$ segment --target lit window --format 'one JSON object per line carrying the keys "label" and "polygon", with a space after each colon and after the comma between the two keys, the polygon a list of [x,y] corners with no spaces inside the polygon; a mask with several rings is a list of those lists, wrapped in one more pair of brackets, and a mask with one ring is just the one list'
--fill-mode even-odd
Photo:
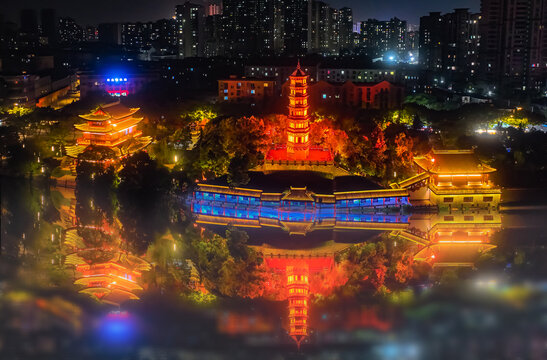
{"label": "lit window", "polygon": [[251,94],[255,94],[255,90],[253,88],[251,91]]}
{"label": "lit window", "polygon": [[224,96],[224,100],[228,100],[228,96]]}

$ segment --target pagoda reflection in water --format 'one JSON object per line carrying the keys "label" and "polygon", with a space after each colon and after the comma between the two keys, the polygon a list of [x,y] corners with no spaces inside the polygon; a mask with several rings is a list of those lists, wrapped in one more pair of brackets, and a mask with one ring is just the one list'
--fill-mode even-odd
{"label": "pagoda reflection in water", "polygon": [[[62,206],[60,210],[61,216],[61,225],[65,228],[62,247],[65,254],[65,266],[74,268],[75,274],[74,284],[80,288],[79,292],[89,295],[102,302],[116,306],[122,305],[125,301],[139,299],[137,292],[144,290],[140,284],[142,272],[151,268],[149,263],[127,250],[127,245],[120,235],[117,219],[109,222],[99,210],[94,209],[93,199],[87,205],[77,201],[74,192],[68,189],[63,189],[63,195],[69,200],[69,204]],[[86,207],[87,216],[77,216],[76,207]]]}

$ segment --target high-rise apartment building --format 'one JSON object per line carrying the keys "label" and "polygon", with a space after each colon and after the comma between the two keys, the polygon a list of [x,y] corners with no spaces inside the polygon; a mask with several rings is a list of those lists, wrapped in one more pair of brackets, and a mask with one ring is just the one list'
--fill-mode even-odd
{"label": "high-rise apartment building", "polygon": [[480,14],[470,13],[468,9],[461,8],[443,15],[439,12],[433,12],[426,16],[421,17],[420,21],[419,48],[419,57],[422,68],[435,75],[440,75],[444,84],[448,85],[457,82],[464,84],[474,78],[477,74],[479,63],[479,51],[481,40],[479,30]]}
{"label": "high-rise apartment building", "polygon": [[481,12],[482,18],[480,24],[481,46],[481,57],[480,62],[481,78],[497,86],[501,89],[511,89],[521,91],[537,91],[546,88],[547,74],[547,0],[481,0]]}
{"label": "high-rise apartment building", "polygon": [[354,47],[353,24],[353,13],[351,8],[347,7],[344,7],[339,10],[338,19],[338,45],[340,50],[350,50]]}
{"label": "high-rise apartment building", "polygon": [[121,31],[121,44],[127,47],[138,49],[148,48],[152,46],[152,39],[154,31],[154,23],[150,22],[144,23],[139,22],[135,23],[126,23],[122,24]]}
{"label": "high-rise apartment building", "polygon": [[82,41],[84,37],[83,28],[77,24],[72,18],[66,17],[61,17],[59,20],[59,38],[61,43],[66,44],[74,44],[78,43]]}
{"label": "high-rise apartment building", "polygon": [[393,18],[387,21],[382,21],[374,19],[370,19],[361,23],[361,39],[360,44],[363,49],[365,54],[371,57],[398,56],[403,56],[406,50],[406,21],[397,18]]}
{"label": "high-rise apartment building", "polygon": [[178,44],[178,55],[180,58],[191,57],[196,57],[203,56],[204,40],[204,36],[203,32],[204,26],[204,9],[203,5],[187,2],[182,5],[178,5],[176,9],[177,34]]}
{"label": "high-rise apartment building", "polygon": [[337,34],[338,34],[337,11],[324,2],[312,0],[309,4],[308,19],[309,28],[308,29],[308,52],[317,53],[326,55],[339,53],[337,47],[338,43]]}
{"label": "high-rise apartment building", "polygon": [[117,23],[101,23],[98,27],[99,42],[104,44],[115,45],[120,45],[122,42],[122,28],[121,24]]}
{"label": "high-rise apartment building", "polygon": [[42,9],[40,14],[41,16],[41,32],[42,36],[47,37],[48,41],[48,44],[53,45],[57,44],[59,39],[58,20],[54,9]]}
{"label": "high-rise apartment building", "polygon": [[326,55],[338,55],[341,50],[349,50],[353,48],[353,19],[352,10],[349,8],[334,9],[328,4],[321,1],[311,0],[308,5],[308,52]]}
{"label": "high-rise apartment building", "polygon": [[153,30],[151,38],[152,45],[155,49],[161,53],[174,53],[177,46],[177,34],[176,19],[161,19],[153,23]]}
{"label": "high-rise apartment building", "polygon": [[279,1],[278,5],[283,6],[283,32],[284,38],[283,51],[288,55],[301,55],[307,53],[309,42],[308,36],[309,22],[309,8],[311,5],[310,0],[288,0],[284,1]]}

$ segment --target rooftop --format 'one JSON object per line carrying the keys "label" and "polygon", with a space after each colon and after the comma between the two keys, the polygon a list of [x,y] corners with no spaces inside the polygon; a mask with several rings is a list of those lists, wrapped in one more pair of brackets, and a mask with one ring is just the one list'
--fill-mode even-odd
{"label": "rooftop", "polygon": [[125,118],[131,116],[141,109],[139,108],[130,108],[124,105],[118,100],[118,101],[109,104],[101,105],[94,110],[90,113],[85,115],[80,115],[80,117],[86,120],[91,121],[104,121],[112,119],[116,120]]}
{"label": "rooftop", "polygon": [[496,170],[482,163],[477,157],[473,150],[433,150],[429,155],[414,158],[414,162],[421,168],[429,173],[440,174],[478,174],[494,172]]}
{"label": "rooftop", "polygon": [[291,76],[302,77],[308,76],[301,68],[299,60],[297,66],[297,67],[291,75]]}

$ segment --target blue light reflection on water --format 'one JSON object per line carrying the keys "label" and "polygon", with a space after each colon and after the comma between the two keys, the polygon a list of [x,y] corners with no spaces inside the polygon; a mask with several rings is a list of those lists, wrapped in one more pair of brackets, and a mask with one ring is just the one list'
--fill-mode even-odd
{"label": "blue light reflection on water", "polygon": [[256,220],[260,218],[276,219],[281,221],[302,222],[320,221],[328,219],[335,219],[336,221],[362,223],[404,223],[408,222],[409,216],[404,214],[364,213],[357,213],[351,212],[346,209],[338,210],[334,207],[328,208],[303,209],[301,206],[293,207],[246,206],[234,206],[233,204],[205,201],[192,201],[192,212],[196,214],[209,215],[226,218]]}
{"label": "blue light reflection on water", "polygon": [[107,314],[100,322],[98,328],[98,336],[105,344],[116,345],[121,345],[129,343],[133,341],[137,334],[137,325],[135,319],[126,312],[114,311]]}

